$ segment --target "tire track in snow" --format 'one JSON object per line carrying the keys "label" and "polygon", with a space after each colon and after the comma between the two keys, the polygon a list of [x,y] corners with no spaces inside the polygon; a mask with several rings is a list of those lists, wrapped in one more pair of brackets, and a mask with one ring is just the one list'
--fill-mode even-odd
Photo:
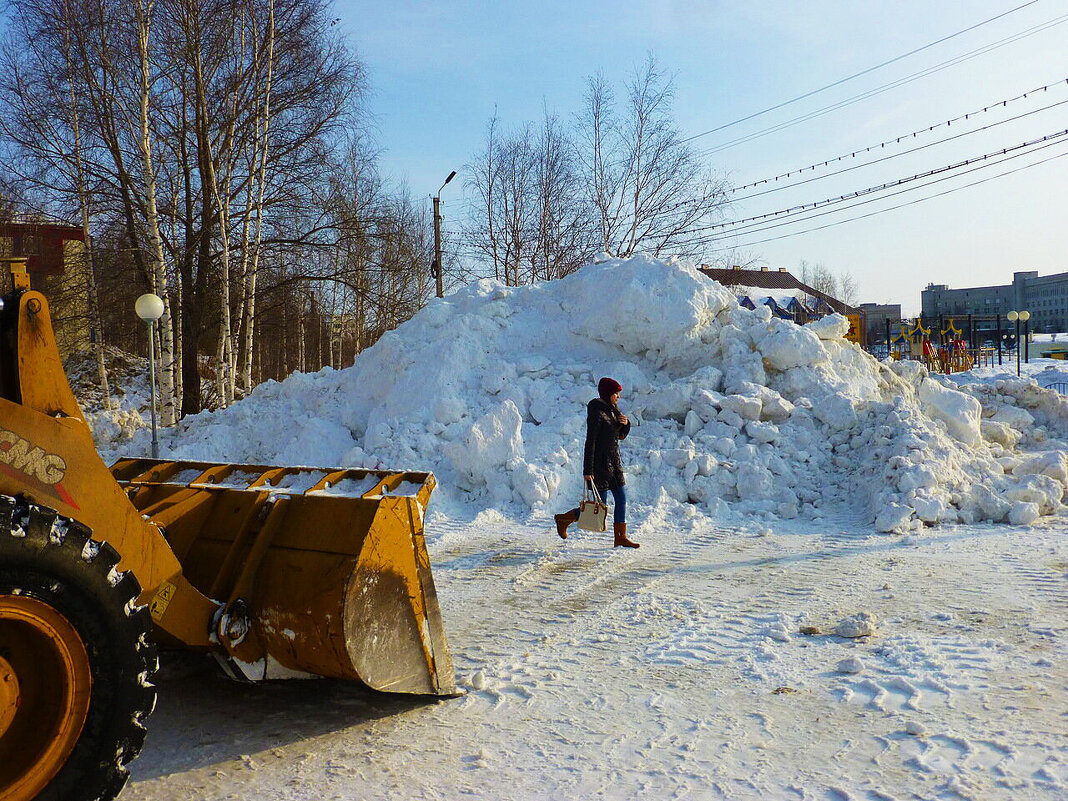
{"label": "tire track in snow", "polygon": [[[649,587],[668,580],[677,571],[713,561],[704,555],[708,548],[720,549],[736,533],[714,528],[679,534],[662,534],[648,523],[637,532],[644,544],[639,551],[612,550],[609,536],[583,533],[533,558],[499,583],[495,601],[519,611],[526,637],[523,659],[516,660],[483,651],[484,663],[472,659],[466,667],[477,671],[467,681],[474,680],[476,696],[497,708],[513,699],[517,686],[525,704],[532,703],[536,696],[553,693],[550,689],[568,669],[600,659],[599,652],[610,652],[634,620],[626,617],[643,605],[634,603]],[[698,661],[711,661],[724,649],[720,643],[698,642],[690,656]],[[649,614],[642,613],[640,625],[653,625]],[[739,629],[737,640],[744,641],[745,633]],[[729,659],[729,653],[720,653],[721,660]]]}

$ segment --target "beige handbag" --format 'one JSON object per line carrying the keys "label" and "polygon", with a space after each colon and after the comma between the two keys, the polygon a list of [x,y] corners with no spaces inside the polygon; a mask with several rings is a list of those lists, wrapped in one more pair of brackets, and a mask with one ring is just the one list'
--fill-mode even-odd
{"label": "beige handbag", "polygon": [[591,482],[586,482],[579,506],[579,517],[577,522],[580,529],[596,532],[606,532],[607,505],[603,501],[595,485]]}

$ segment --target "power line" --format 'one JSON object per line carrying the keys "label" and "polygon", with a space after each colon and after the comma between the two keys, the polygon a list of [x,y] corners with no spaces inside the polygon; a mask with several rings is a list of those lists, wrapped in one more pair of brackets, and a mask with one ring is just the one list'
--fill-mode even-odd
{"label": "power line", "polygon": [[844,78],[734,121],[686,138],[683,142],[690,141],[725,129],[794,103],[884,67],[935,46],[1034,4],[1038,0],[1032,0],[1014,8],[925,45]]}
{"label": "power line", "polygon": [[[792,218],[767,224],[750,224],[745,232],[733,231],[711,234],[706,239],[712,242],[736,236],[745,236],[813,219],[882,200],[959,177],[979,170],[988,168],[1062,143],[1060,138],[1068,134],[1068,129],[1060,134],[1050,137],[1048,141],[1040,147],[1033,147],[1028,151],[1019,152],[1001,159],[976,166],[961,173],[947,175],[915,186],[910,186],[885,195],[855,202],[840,208],[834,208],[816,213],[811,210],[796,213]],[[847,201],[843,199],[835,204]]]}
{"label": "power line", "polygon": [[698,230],[714,230],[738,226],[748,223],[762,221],[781,216],[812,210],[877,192],[950,171],[995,157],[1013,152],[1068,135],[1068,130],[1064,130],[1008,147],[997,150],[952,164],[889,182],[844,194],[837,197],[799,205],[776,211],[724,223],[714,224]]}
{"label": "power line", "polygon": [[[771,227],[763,228],[753,224],[785,216],[797,215],[871,194],[945,172],[1012,152],[1068,134],[1064,131],[1026,142],[905,178],[839,196],[742,219],[696,228],[691,231],[743,228],[756,228],[761,231]],[[889,156],[856,165],[821,176],[733,199],[727,202],[735,202],[802,185],[871,165],[990,129],[1064,104],[1068,101],[1061,101],[974,130],[948,137]],[[798,170],[794,170],[784,175],[795,174],[879,148],[886,144],[894,143],[987,111],[996,107],[1005,107],[1009,103],[1064,83],[1068,84],[1067,78],[1034,89],[1012,98],[1001,100],[977,110],[956,117],[944,123],[939,123],[867,148]],[[470,212],[475,203],[480,203],[481,199],[466,197],[457,201],[462,211]],[[738,230],[723,230],[723,234],[731,236],[740,235]],[[754,186],[778,179],[778,177],[745,185]],[[745,231],[748,235],[756,231]],[[783,224],[798,222],[794,220]]]}
{"label": "power line", "polygon": [[880,86],[814,111],[747,135],[739,137],[701,151],[701,155],[710,155],[808,121],[914,81],[1020,40],[1068,21],[1068,13],[1020,33],[1011,36],[892,82]]}
{"label": "power line", "polygon": [[[793,169],[788,172],[735,187],[731,191],[736,192],[773,182],[822,167],[875,150],[884,149],[888,145],[898,144],[903,140],[916,137],[942,127],[949,127],[955,122],[966,120],[996,108],[1003,108],[1012,103],[1062,84],[1068,85],[1068,77],[1034,89],[1011,98],[1007,98],[985,106],[980,109],[965,113],[941,123],[934,124],[884,141],[878,144],[866,147],[797,169]],[[979,131],[1035,113],[1034,111],[977,129]],[[1056,103],[1036,111],[1042,111],[1062,104]],[[958,137],[951,137],[931,144],[938,144]],[[765,193],[756,193],[735,200],[739,200]],[[789,185],[792,186],[799,185],[805,181]],[[866,163],[873,164],[884,159]],[[921,148],[915,148],[908,153]],[[832,175],[840,173],[829,173]]]}
{"label": "power line", "polygon": [[796,187],[886,161],[980,132],[1059,106],[1068,104],[1068,100],[1066,100],[970,131],[948,137],[891,155],[801,181],[733,199],[727,202],[732,203],[768,194],[782,190]]}
{"label": "power line", "polygon": [[1068,151],[1057,155],[992,176],[957,187],[951,188],[935,194],[864,214],[854,217],[799,231],[745,243],[731,245],[730,247],[715,248],[708,252],[723,252],[779,240],[811,232],[822,230],[858,220],[864,219],[890,211],[916,204],[972,187],[1031,168],[1068,155]]}

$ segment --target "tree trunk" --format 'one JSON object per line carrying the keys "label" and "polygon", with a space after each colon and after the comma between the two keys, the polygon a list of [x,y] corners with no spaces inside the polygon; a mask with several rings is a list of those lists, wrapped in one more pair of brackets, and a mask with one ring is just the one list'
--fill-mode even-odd
{"label": "tree trunk", "polygon": [[252,375],[251,354],[255,331],[255,311],[257,280],[262,234],[263,205],[270,125],[270,106],[273,77],[275,33],[274,0],[268,0],[268,11],[267,74],[264,90],[264,102],[261,132],[259,139],[259,168],[257,182],[256,220],[255,235],[252,251],[252,266],[246,278],[246,295],[248,299],[245,309],[245,324],[244,329],[246,361],[243,367],[243,382],[246,392],[252,392]]}
{"label": "tree trunk", "polygon": [[[96,335],[92,344],[97,367],[99,386],[104,398],[105,408],[109,414],[113,411],[105,355],[105,345],[99,301],[99,292],[93,255],[89,199],[82,156],[80,117],[75,89],[75,81],[71,80],[69,84],[69,92],[72,128],[74,139],[73,157],[84,244],[85,267],[88,286],[90,325]],[[64,58],[70,70],[71,60],[69,33],[64,30]]]}
{"label": "tree trunk", "polygon": [[140,98],[140,130],[139,145],[143,164],[144,178],[146,225],[149,241],[149,254],[152,276],[153,291],[164,301],[164,312],[159,321],[159,328],[162,333],[159,366],[160,408],[161,425],[166,426],[174,425],[176,417],[175,400],[171,369],[174,356],[174,349],[167,275],[165,267],[162,240],[160,234],[156,195],[156,178],[148,116],[150,93],[149,39],[151,23],[152,0],[137,0],[136,9],[139,33],[139,52],[141,69]]}
{"label": "tree trunk", "polygon": [[305,349],[306,351],[306,321],[304,301],[298,290],[298,361],[297,368],[299,372],[306,372]]}
{"label": "tree trunk", "polygon": [[[226,193],[221,192],[216,161],[223,162],[228,157],[234,130],[235,109],[231,109],[227,131],[217,154],[212,151],[211,135],[206,135],[203,140],[205,151],[203,162],[205,167],[209,193],[212,199],[218,226],[221,254],[219,275],[220,303],[219,307],[220,317],[217,345],[216,382],[220,407],[230,406],[234,399],[233,351],[230,280],[229,204],[230,172],[227,168],[225,181]],[[196,93],[197,114],[206,129],[208,122],[206,90],[199,44],[197,41],[194,53],[193,62]],[[236,104],[236,96],[231,100]]]}

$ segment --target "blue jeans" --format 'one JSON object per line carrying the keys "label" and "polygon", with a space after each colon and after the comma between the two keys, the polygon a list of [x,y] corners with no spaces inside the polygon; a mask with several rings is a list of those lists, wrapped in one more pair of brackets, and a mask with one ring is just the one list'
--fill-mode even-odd
{"label": "blue jeans", "polygon": [[626,523],[626,494],[624,485],[616,488],[610,488],[609,491],[612,494],[614,502],[613,509],[613,519],[615,523]]}

